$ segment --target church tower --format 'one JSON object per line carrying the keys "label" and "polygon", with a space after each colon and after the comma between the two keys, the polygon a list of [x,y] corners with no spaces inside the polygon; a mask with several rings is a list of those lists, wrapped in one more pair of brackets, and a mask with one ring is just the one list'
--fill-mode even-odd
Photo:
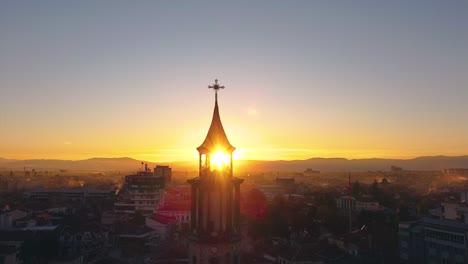
{"label": "church tower", "polygon": [[218,84],[218,79],[211,87],[215,92],[215,105],[211,124],[204,142],[197,148],[199,155],[199,176],[188,181],[192,187],[191,222],[189,256],[189,263],[194,264],[240,264],[240,256],[239,243],[240,239],[239,223],[240,219],[240,185],[244,180],[233,177],[233,161],[232,154],[235,149],[230,143],[226,135],[220,119],[217,95],[218,90],[225,87]]}

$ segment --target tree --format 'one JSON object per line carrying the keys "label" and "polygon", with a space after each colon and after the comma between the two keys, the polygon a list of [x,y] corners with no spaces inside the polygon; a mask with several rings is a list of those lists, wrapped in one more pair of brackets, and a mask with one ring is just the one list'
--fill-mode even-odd
{"label": "tree", "polygon": [[132,222],[135,224],[140,225],[144,225],[145,223],[145,217],[140,211],[136,211],[133,215]]}
{"label": "tree", "polygon": [[289,225],[288,218],[289,212],[287,204],[282,195],[277,195],[273,200],[268,209],[267,217],[266,221],[267,221],[268,234],[277,235],[283,237],[287,237],[289,233]]}
{"label": "tree", "polygon": [[263,237],[266,233],[266,223],[265,223],[267,215],[268,206],[266,198],[263,192],[256,188],[249,190],[243,202],[241,208],[242,212],[247,219],[248,223],[248,232],[250,236],[255,237]]}
{"label": "tree", "polygon": [[265,220],[268,204],[267,206],[267,201],[265,196],[263,192],[256,188],[250,190],[246,197],[246,200],[243,207],[243,213],[249,218],[255,220],[253,221],[262,222]]}
{"label": "tree", "polygon": [[371,186],[370,189],[370,193],[375,197],[377,197],[380,193],[379,186],[377,180],[374,180],[374,181]]}
{"label": "tree", "polygon": [[402,204],[399,206],[398,215],[398,220],[401,221],[407,221],[411,220],[410,217],[409,208],[406,204]]}

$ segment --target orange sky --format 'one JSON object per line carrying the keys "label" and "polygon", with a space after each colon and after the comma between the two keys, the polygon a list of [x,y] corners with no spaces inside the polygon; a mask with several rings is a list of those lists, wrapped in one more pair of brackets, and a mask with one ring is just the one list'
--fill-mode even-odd
{"label": "orange sky", "polygon": [[417,4],[409,1],[368,2],[364,5],[331,1],[261,2],[186,3],[183,7],[174,2],[123,2],[110,4],[99,2],[32,2],[28,4],[12,1],[0,4],[0,158],[35,159],[83,159],[95,157],[129,157],[156,162],[196,159],[195,150],[202,142],[208,130],[214,105],[214,94],[206,88],[217,77],[226,88],[220,92],[220,113],[229,140],[238,150],[235,157],[246,159],[304,159],[313,157],[378,158],[407,158],[430,155],[468,155],[468,70],[468,3],[464,1],[425,1]]}
{"label": "orange sky", "polygon": [[[312,117],[315,121],[305,125],[299,120],[293,120],[278,113],[274,115],[266,115],[260,108],[246,107],[242,112],[235,102],[229,102],[229,90],[220,91],[220,113],[228,137],[233,145],[237,147],[234,155],[235,159],[273,160],[284,159],[305,159],[313,157],[378,158],[410,158],[422,155],[460,155],[467,154],[460,148],[454,148],[465,135],[454,133],[452,138],[440,138],[437,142],[430,133],[410,138],[403,130],[389,129],[386,124],[361,123],[351,126],[357,120],[335,120],[319,115]],[[181,161],[197,159],[196,149],[205,138],[211,119],[213,104],[213,92],[203,89],[206,98],[202,102],[194,103],[193,112],[188,108],[176,107],[171,110],[179,117],[172,121],[170,117],[154,123],[145,121],[149,115],[128,119],[130,114],[124,115],[107,116],[104,123],[100,123],[103,119],[94,120],[93,123],[74,123],[69,120],[64,120],[60,123],[41,126],[39,122],[32,124],[25,130],[18,127],[15,133],[8,134],[8,141],[3,141],[0,156],[7,158],[28,159],[83,159],[95,157],[127,157],[154,162]],[[148,112],[158,111],[156,107]],[[429,140],[431,145],[426,145]]]}

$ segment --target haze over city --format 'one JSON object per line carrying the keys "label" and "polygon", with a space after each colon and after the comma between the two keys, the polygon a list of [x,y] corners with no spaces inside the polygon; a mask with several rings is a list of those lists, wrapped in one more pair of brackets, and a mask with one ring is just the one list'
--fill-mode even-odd
{"label": "haze over city", "polygon": [[85,159],[95,157],[127,157],[156,162],[196,160],[198,155],[194,147],[205,135],[212,110],[213,95],[207,88],[216,77],[227,87],[219,93],[221,115],[230,140],[237,148],[234,158],[255,160],[304,159],[316,157],[373,158],[413,158],[419,156],[468,154],[468,125],[466,121],[468,90],[468,3],[464,1],[403,1],[373,2],[296,1],[286,4],[282,1],[227,3],[211,1],[192,2],[120,1],[81,1],[73,2],[51,1],[4,1],[0,5],[0,157],[14,159]]}
{"label": "haze over city", "polygon": [[368,0],[342,1],[327,0],[187,1],[104,0],[100,1],[0,0],[0,264],[418,264],[468,264],[468,1],[405,0],[383,1]]}

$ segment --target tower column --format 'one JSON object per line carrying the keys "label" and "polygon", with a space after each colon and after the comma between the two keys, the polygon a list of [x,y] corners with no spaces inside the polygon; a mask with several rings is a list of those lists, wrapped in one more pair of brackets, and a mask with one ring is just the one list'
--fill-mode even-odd
{"label": "tower column", "polygon": [[236,198],[235,203],[235,219],[236,231],[239,232],[240,214],[240,186],[241,185],[237,184],[235,186],[235,194]]}
{"label": "tower column", "polygon": [[224,197],[224,188],[220,190],[219,191],[219,212],[218,216],[219,218],[219,229],[222,233],[224,230],[224,222],[223,215],[225,215],[224,210],[223,202],[225,198]]}
{"label": "tower column", "polygon": [[204,196],[203,192],[199,192],[198,195],[198,199],[197,216],[198,214],[197,223],[197,234],[199,234],[203,229],[204,231],[204,225],[205,217],[203,214],[204,200]]}
{"label": "tower column", "polygon": [[192,184],[192,191],[191,196],[192,201],[191,202],[191,228],[192,232],[197,229],[197,207],[198,201],[197,188],[195,184]]}
{"label": "tower column", "polygon": [[[206,264],[210,263],[229,264],[239,263],[238,245],[240,240],[240,224],[240,184],[243,180],[233,177],[233,152],[236,148],[231,145],[224,131],[219,113],[218,98],[217,94],[219,90],[225,88],[216,81],[211,87],[215,92],[215,105],[211,124],[204,142],[197,148],[199,155],[199,177],[188,181],[192,184],[192,206],[191,215],[192,235],[190,236],[189,263],[194,264]],[[223,154],[218,157],[218,153]]]}
{"label": "tower column", "polygon": [[232,231],[232,218],[233,216],[232,211],[233,205],[232,207],[233,199],[233,190],[231,186],[232,185],[228,185],[227,190],[227,199],[226,204],[227,208],[226,209],[227,213],[226,218],[227,223],[226,224],[226,231],[229,233],[233,232]]}
{"label": "tower column", "polygon": [[199,178],[201,176],[202,164],[202,155],[203,154],[199,153]]}
{"label": "tower column", "polygon": [[230,175],[232,178],[233,174],[233,156],[231,152],[230,159]]}

